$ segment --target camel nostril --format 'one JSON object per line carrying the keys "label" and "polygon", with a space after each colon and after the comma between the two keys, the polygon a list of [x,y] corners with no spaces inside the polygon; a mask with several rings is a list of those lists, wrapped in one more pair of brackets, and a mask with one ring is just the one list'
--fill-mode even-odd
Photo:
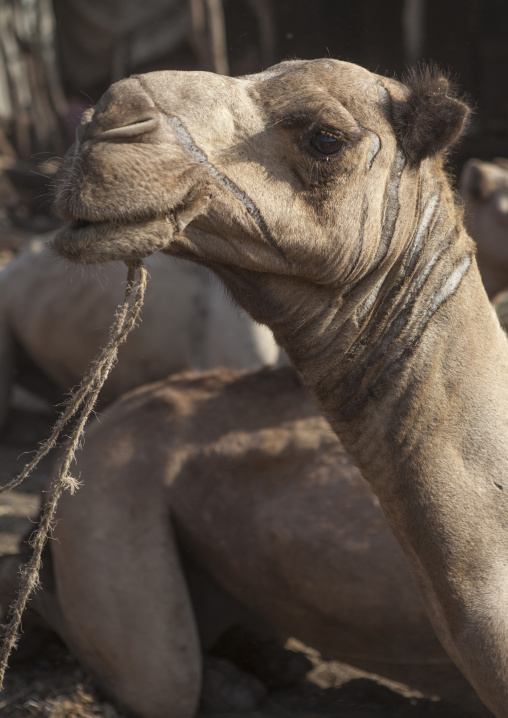
{"label": "camel nostril", "polygon": [[108,128],[97,133],[97,139],[104,140],[124,140],[139,137],[150,133],[156,130],[159,124],[160,116],[152,114],[143,118],[139,118],[133,122],[116,127]]}

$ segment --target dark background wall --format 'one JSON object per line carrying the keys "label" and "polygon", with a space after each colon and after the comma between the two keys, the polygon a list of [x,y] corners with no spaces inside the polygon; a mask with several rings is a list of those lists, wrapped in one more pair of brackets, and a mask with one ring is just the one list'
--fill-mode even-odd
{"label": "dark background wall", "polygon": [[[50,148],[51,128],[66,124],[68,139],[73,137],[75,121],[86,105],[97,101],[110,83],[132,73],[160,69],[203,69],[242,74],[254,72],[286,58],[312,58],[328,56],[357,63],[375,72],[401,77],[409,65],[433,61],[453,75],[469,97],[475,109],[468,136],[453,156],[456,168],[470,155],[486,159],[508,155],[508,0],[43,0],[32,7],[46,9],[46,25],[54,22],[54,33],[45,38],[36,34],[40,26],[35,9],[32,35],[21,32],[28,24],[19,0],[0,0],[0,71],[6,67],[4,87],[10,88],[11,117],[0,117],[0,127],[22,157],[46,149],[61,155],[55,140]],[[57,55],[54,78],[58,77],[68,102],[67,111],[55,99],[53,117],[41,118],[41,99],[53,100],[57,96],[55,80],[48,85],[53,45]],[[13,34],[17,41],[17,55],[13,64],[2,44],[11,47]],[[211,51],[214,26],[220,36],[215,57]],[[20,67],[24,68],[25,87],[19,87]],[[197,15],[206,16],[203,28],[196,20]],[[32,102],[26,103],[27,87],[31,90]],[[42,59],[46,58],[47,69],[40,71]],[[31,82],[37,74],[40,82]]]}
{"label": "dark background wall", "polygon": [[[423,0],[413,3],[402,0],[273,0],[272,7],[276,31],[275,60],[290,58],[311,58],[327,56],[360,64],[372,71],[401,78],[409,63],[434,61],[456,78],[473,104],[474,113],[468,135],[454,155],[453,164],[459,165],[471,155],[487,159],[508,155],[508,0]],[[233,72],[247,45],[256,43],[256,25],[248,16],[248,9],[242,0],[229,0],[225,7],[228,26],[228,49]],[[414,54],[408,46],[408,36],[404,29],[404,13],[419,8],[421,14],[420,31],[421,44]]]}

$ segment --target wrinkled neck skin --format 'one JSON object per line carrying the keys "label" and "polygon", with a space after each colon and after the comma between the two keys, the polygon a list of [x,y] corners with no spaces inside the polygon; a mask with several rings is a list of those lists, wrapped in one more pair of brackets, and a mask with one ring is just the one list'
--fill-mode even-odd
{"label": "wrinkled neck skin", "polygon": [[319,402],[323,411],[380,499],[393,530],[406,552],[441,642],[493,712],[499,716],[508,716],[508,343],[484,292],[474,256],[473,244],[463,228],[449,189],[434,182],[424,190],[415,186],[418,210],[410,234],[392,238],[405,248],[392,261],[389,250],[378,267],[351,287],[287,284],[284,305],[267,302],[266,314],[276,337]]}

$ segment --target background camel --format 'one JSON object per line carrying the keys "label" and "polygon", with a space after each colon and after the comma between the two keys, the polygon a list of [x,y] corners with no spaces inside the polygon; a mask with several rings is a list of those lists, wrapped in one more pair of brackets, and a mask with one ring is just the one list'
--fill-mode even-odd
{"label": "background camel", "polygon": [[460,180],[461,195],[466,205],[465,220],[468,231],[476,242],[478,263],[483,281],[490,299],[508,287],[508,162],[500,159],[493,163],[471,158],[464,166]]}
{"label": "background camel", "polygon": [[[497,717],[508,715],[508,628],[506,622],[506,502],[504,486],[508,465],[508,345],[481,284],[472,246],[442,169],[442,154],[461,134],[468,112],[444,78],[427,74],[411,77],[407,86],[346,63],[323,61],[283,63],[257,76],[233,79],[197,73],[155,73],[118,82],[83,119],[76,142],[66,157],[57,183],[56,208],[69,224],[56,238],[54,247],[66,258],[87,264],[125,258],[129,263],[159,250],[212,267],[253,318],[269,325],[375,492],[408,559],[432,623],[447,651]],[[161,574],[145,600],[166,608],[157,618],[157,631],[167,637],[166,667],[149,685],[160,699],[146,714],[161,715],[161,699],[171,697],[174,715],[190,716],[196,703],[197,642],[185,594],[176,583],[172,593]],[[122,682],[121,660],[128,654],[92,630],[94,612],[83,594],[80,615],[90,619],[65,625],[74,649],[89,663],[107,661],[106,680],[120,701],[138,700]],[[155,547],[138,537],[153,566],[175,564],[171,538]],[[63,543],[53,547],[59,595],[73,590],[62,569]],[[143,713],[143,697],[135,708]]]}
{"label": "background camel", "polygon": [[[74,640],[65,626],[88,620],[82,613],[83,595],[94,612],[93,625],[87,624],[97,647],[104,638],[122,655],[136,632],[135,655],[144,655],[144,671],[122,659],[122,696],[147,700],[155,673],[167,669],[167,639],[153,615],[165,614],[165,605],[158,605],[162,580],[169,595],[189,593],[202,650],[207,654],[233,626],[247,626],[263,637],[274,636],[281,642],[293,636],[320,650],[323,656],[340,660],[448,698],[480,711],[473,694],[440,646],[428,620],[404,556],[386,522],[378,501],[291,368],[238,374],[226,370],[177,376],[125,395],[91,424],[76,470],[83,484],[78,497],[66,497],[62,506],[57,575],[65,575],[63,591],[54,591],[50,557],[44,560],[44,591],[30,603],[72,647]],[[167,544],[170,525],[178,544],[178,559],[169,570],[157,564],[157,546]],[[15,589],[19,557],[12,557],[2,563],[1,584],[9,595]],[[88,659],[97,681],[110,693],[106,664]],[[247,666],[266,679],[266,664]]]}
{"label": "background camel", "polygon": [[[82,271],[59,260],[46,248],[43,239],[32,242],[0,275],[0,422],[5,420],[14,376],[23,385],[55,403],[79,381],[98,348],[105,345],[111,318],[123,295],[125,278],[122,266],[110,264],[97,271]],[[140,324],[135,330],[129,342],[120,348],[118,363],[104,387],[102,402],[107,403],[130,389],[187,368],[207,369],[212,367],[251,368],[278,362],[280,352],[268,328],[253,323],[247,315],[235,308],[212,275],[201,268],[159,255],[149,258],[147,263],[151,277]]]}

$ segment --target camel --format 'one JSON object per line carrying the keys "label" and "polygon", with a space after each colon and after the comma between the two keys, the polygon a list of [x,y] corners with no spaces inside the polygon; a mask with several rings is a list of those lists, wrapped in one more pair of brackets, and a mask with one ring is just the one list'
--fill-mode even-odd
{"label": "camel", "polygon": [[460,191],[466,206],[465,218],[466,228],[477,244],[477,259],[482,278],[488,295],[491,299],[508,287],[508,167],[505,160],[499,159],[492,163],[471,158],[464,166],[460,180]]}
{"label": "camel", "polygon": [[[76,471],[82,483],[79,498],[63,498],[58,535],[59,582],[55,593],[51,556],[44,557],[43,591],[30,602],[32,618],[35,612],[70,645],[91,670],[101,688],[142,716],[151,715],[151,702],[168,700],[151,693],[158,672],[168,672],[167,637],[152,616],[164,614],[167,596],[188,591],[207,673],[210,658],[238,627],[283,644],[286,637],[296,637],[320,651],[323,657],[338,659],[452,700],[472,710],[476,699],[436,639],[404,556],[382,513],[379,503],[291,367],[245,372],[226,370],[181,374],[128,393],[104,411],[88,428],[84,450],[78,457]],[[74,642],[72,625],[83,616],[83,596],[95,615],[85,628],[99,655],[91,656]],[[12,556],[0,562],[0,585],[7,605],[15,592],[20,557]],[[176,535],[180,567],[173,565],[166,576],[164,550],[158,558],[149,547],[166,543],[169,524]],[[128,661],[121,661],[120,686],[111,684],[104,636],[118,659],[125,647]],[[272,683],[282,678],[252,663],[247,667]],[[163,603],[159,606],[161,576],[167,584]],[[285,655],[278,670],[287,675]],[[222,699],[207,692],[205,701]],[[143,672],[136,662],[143,656]]]}
{"label": "camel", "polygon": [[[56,184],[56,210],[68,223],[53,241],[56,252],[73,262],[91,264],[122,259],[130,264],[158,251],[207,266],[218,275],[233,297],[255,320],[269,326],[378,499],[408,561],[428,615],[443,647],[497,718],[508,716],[508,641],[506,581],[507,539],[505,478],[508,470],[508,345],[481,282],[470,240],[442,166],[444,154],[462,134],[469,111],[445,78],[429,71],[412,74],[405,83],[377,75],[357,66],[329,59],[284,62],[258,75],[232,79],[204,73],[163,72],[131,77],[112,86],[95,108],[85,112],[75,143],[64,159]],[[196,706],[199,650],[190,605],[180,579],[168,578],[179,559],[171,531],[155,545],[148,535],[136,535],[136,542],[155,578],[146,592],[146,582],[125,575],[125,582],[137,585],[139,603],[153,623],[152,632],[166,645],[165,666],[138,690],[157,695],[158,707],[145,694],[131,710],[149,716],[191,716]],[[58,595],[73,595],[74,617],[65,617],[70,642],[88,665],[98,662],[118,700],[129,703],[133,695],[121,680],[125,661],[142,673],[146,656],[129,651],[136,643],[116,645],[92,630],[98,615],[85,595],[72,593],[73,575],[61,541],[52,547]],[[115,601],[106,596],[101,608],[115,625]],[[145,511],[166,511],[147,496]],[[63,517],[56,529],[57,538],[71,529]]]}
{"label": "camel", "polygon": [[[5,422],[13,379],[55,404],[79,381],[98,348],[105,345],[111,318],[122,297],[125,279],[123,267],[114,263],[105,266],[97,272],[74,269],[57,258],[47,249],[48,237],[41,237],[32,241],[0,275],[0,425]],[[278,363],[281,354],[268,328],[254,323],[233,305],[211,273],[193,264],[178,262],[160,254],[146,259],[151,278],[140,324],[128,342],[119,349],[119,361],[105,385],[101,403],[105,405],[130,389],[185,369],[207,369],[221,366],[240,369]]]}

